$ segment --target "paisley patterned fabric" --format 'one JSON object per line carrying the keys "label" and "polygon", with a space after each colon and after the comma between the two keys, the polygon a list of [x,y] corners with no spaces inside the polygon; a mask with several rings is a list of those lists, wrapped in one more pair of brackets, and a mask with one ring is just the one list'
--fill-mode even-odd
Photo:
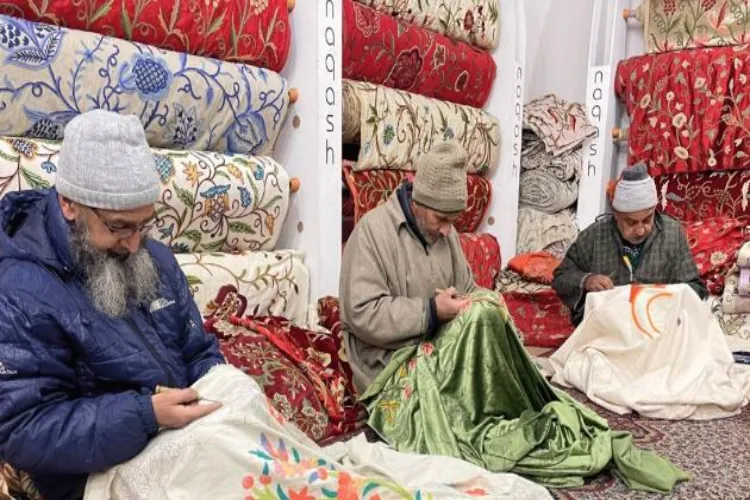
{"label": "paisley patterned fabric", "polygon": [[647,0],[635,10],[635,17],[643,25],[645,41],[648,53],[656,53],[712,46],[737,45],[750,42],[750,13],[746,0]]}
{"label": "paisley patterned fabric", "polygon": [[698,49],[635,57],[620,62],[615,76],[615,93],[625,105],[630,118],[628,150],[629,164],[646,163],[652,176],[691,172],[750,169],[750,101],[747,97],[750,90],[750,47],[744,46]]}
{"label": "paisley patterned fabric", "polygon": [[[158,220],[149,236],[171,247],[174,252],[182,253],[204,251],[272,250],[276,244],[289,206],[289,177],[285,170],[271,158],[203,152],[189,152],[153,149],[162,190],[157,206]],[[59,148],[59,142],[28,139],[0,137],[0,197],[11,191],[46,188],[54,184]]]}
{"label": "paisley patterned fabric", "polygon": [[488,99],[496,73],[496,64],[490,53],[474,48],[464,42],[455,42],[444,36],[418,26],[405,23],[350,0],[344,0],[343,63],[344,78],[378,84],[434,98],[482,108]]}
{"label": "paisley patterned fabric", "polygon": [[746,218],[734,219],[718,217],[710,219],[697,221],[686,224],[685,229],[692,254],[700,273],[701,278],[705,281],[710,295],[721,295],[724,289],[724,282],[727,275],[736,261],[738,253],[747,236],[747,227],[750,219]]}
{"label": "paisley patterned fabric", "polygon": [[564,210],[555,214],[549,214],[529,207],[521,206],[518,213],[517,253],[521,254],[542,251],[546,251],[558,258],[562,259],[570,246],[575,240],[578,234],[578,229],[574,212],[570,210]]}
{"label": "paisley patterned fabric", "polygon": [[[354,216],[355,224],[369,211],[384,203],[403,181],[413,181],[413,173],[404,171],[392,170],[378,170],[352,171],[352,163],[344,161],[344,175],[354,201]],[[475,175],[468,175],[468,191],[467,208],[455,222],[454,226],[458,232],[473,232],[477,230],[483,219],[491,202],[492,196],[492,185],[486,178]]]}
{"label": "paisley patterned fabric", "polygon": [[499,0],[357,0],[361,3],[377,10],[393,16],[402,21],[425,27],[453,39],[467,42],[484,49],[495,49],[499,40]]}
{"label": "paisley patterned fabric", "polygon": [[521,172],[520,178],[519,199],[521,204],[540,211],[551,214],[556,214],[574,205],[578,197],[579,185],[578,180],[562,181],[544,169],[535,169]]}
{"label": "paisley patterned fabric", "polygon": [[213,0],[209,1],[147,0],[116,1],[110,0],[0,0],[0,13],[33,21],[38,21],[111,36],[174,51],[244,63],[280,71],[286,62],[290,47],[291,37],[286,0]]}
{"label": "paisley patterned fabric", "polygon": [[248,313],[253,316],[273,316],[287,319],[299,326],[308,326],[308,306],[311,302],[309,288],[309,272],[303,261],[303,255],[299,252],[286,250],[274,252],[244,252],[237,254],[203,253],[185,254],[175,254],[176,258],[189,283],[194,298],[202,314],[208,316],[215,312],[217,306],[213,301],[224,285],[233,285],[247,300],[245,307]]}
{"label": "paisley patterned fabric", "polygon": [[723,313],[732,314],[750,314],[750,297],[741,296],[739,292],[740,275],[740,271],[737,266],[733,266],[726,277],[724,290],[722,296],[722,309]]}
{"label": "paisley patterned fabric", "polygon": [[508,262],[508,269],[516,272],[522,276],[523,278],[532,282],[541,283],[547,285],[551,285],[554,271],[562,261],[550,254],[545,252],[535,252],[533,253],[521,254],[514,257]]}
{"label": "paisley patterned fabric", "polygon": [[531,347],[557,348],[562,345],[573,332],[575,328],[570,321],[570,311],[560,300],[555,291],[549,287],[541,291],[530,293],[508,292],[502,293],[509,313],[519,332],[523,335],[524,345]]}
{"label": "paisley patterned fabric", "polygon": [[460,233],[460,242],[462,249],[475,280],[476,284],[480,287],[492,289],[496,278],[502,266],[501,257],[501,250],[497,239],[492,235],[488,233]]}
{"label": "paisley patterned fabric", "polygon": [[355,170],[364,170],[376,168],[414,170],[414,163],[420,155],[428,152],[437,144],[453,139],[459,141],[469,154],[467,169],[469,173],[488,174],[498,166],[500,149],[499,123],[495,117],[479,109],[454,104],[376,85],[345,80],[343,84],[343,134],[345,142],[358,142],[362,144]]}
{"label": "paisley patterned fabric", "polygon": [[286,81],[279,75],[268,70],[166,51],[105,36],[0,16],[0,57],[3,62],[3,77],[0,83],[0,135],[61,139],[64,125],[77,114],[97,108],[138,116],[143,123],[149,144],[156,147],[227,152],[264,156],[271,155],[287,112],[288,101]]}
{"label": "paisley patterned fabric", "polygon": [[691,222],[716,217],[738,218],[750,215],[750,201],[748,197],[750,192],[750,171],[737,171],[701,172],[682,174],[669,174],[659,176],[655,179],[659,196],[659,204],[657,209],[683,222]]}
{"label": "paisley patterned fabric", "polygon": [[722,296],[710,296],[708,302],[714,315],[718,320],[722,329],[726,335],[750,341],[750,314],[733,314],[724,312],[723,307],[723,300]]}

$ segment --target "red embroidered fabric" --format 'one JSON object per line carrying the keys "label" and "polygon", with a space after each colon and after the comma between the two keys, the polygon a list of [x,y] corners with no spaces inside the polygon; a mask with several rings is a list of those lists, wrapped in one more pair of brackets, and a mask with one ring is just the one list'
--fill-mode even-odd
{"label": "red embroidered fabric", "polygon": [[493,235],[486,233],[463,233],[459,234],[461,246],[477,285],[484,288],[490,289],[494,288],[495,279],[500,271],[501,267],[501,251],[500,246],[497,240]]}
{"label": "red embroidered fabric", "polygon": [[705,282],[711,295],[722,295],[726,276],[736,261],[738,253],[747,236],[746,228],[750,220],[746,217],[737,218],[716,217],[687,223],[685,229],[690,247],[701,277]]}
{"label": "red embroidered fabric", "polygon": [[517,328],[522,335],[526,346],[556,348],[562,345],[575,330],[570,320],[570,311],[560,300],[555,291],[552,288],[532,293],[511,292],[502,294],[509,312]]}
{"label": "red embroidered fabric", "polygon": [[[395,170],[368,170],[356,172],[352,170],[348,162],[344,162],[344,175],[354,202],[354,218],[355,224],[369,211],[384,203],[403,181],[412,181],[415,172]],[[492,199],[492,184],[486,178],[470,173],[467,177],[468,194],[467,208],[461,215],[454,225],[459,232],[472,232],[477,230],[489,207]]]}
{"label": "red embroidered fabric", "polygon": [[70,0],[0,0],[0,13],[16,17],[112,36],[169,50],[268,68],[277,72],[282,70],[288,57],[291,41],[287,0],[207,0],[203,1],[153,0],[130,0],[126,1],[100,0],[74,1]]}
{"label": "red embroidered fabric", "polygon": [[615,92],[627,108],[631,121],[628,144],[629,164],[646,163],[652,176],[690,172],[744,169],[750,167],[750,77],[750,49],[748,45],[697,49],[634,57],[620,62],[615,79]]}
{"label": "red embroidered fabric", "polygon": [[496,65],[490,53],[473,47],[466,43],[453,41],[445,36],[415,25],[404,23],[392,17],[350,0],[343,0],[344,15],[343,48],[343,78],[373,83],[430,97],[481,108],[486,102],[492,89],[496,74]]}
{"label": "red embroidered fabric", "polygon": [[750,189],[750,170],[741,170],[718,172],[700,172],[684,174],[672,174],[659,176],[655,179],[659,195],[659,210],[685,223],[703,220],[716,217],[738,218],[750,215],[749,199]]}

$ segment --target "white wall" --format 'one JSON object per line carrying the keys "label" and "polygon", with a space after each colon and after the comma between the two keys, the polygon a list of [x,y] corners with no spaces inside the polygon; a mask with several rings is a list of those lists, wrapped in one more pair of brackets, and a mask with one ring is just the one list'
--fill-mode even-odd
{"label": "white wall", "polygon": [[587,75],[587,66],[593,10],[595,0],[524,0],[526,15],[526,62],[525,97],[526,101],[545,94],[555,93],[568,101],[585,102]]}

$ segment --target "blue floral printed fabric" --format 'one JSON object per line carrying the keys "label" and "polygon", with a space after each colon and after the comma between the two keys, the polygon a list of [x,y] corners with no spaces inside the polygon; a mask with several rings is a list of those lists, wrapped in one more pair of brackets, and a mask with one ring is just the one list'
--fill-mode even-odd
{"label": "blue floral printed fabric", "polygon": [[142,120],[150,146],[157,147],[237,153],[259,156],[271,155],[288,110],[287,83],[279,74],[264,69],[167,51],[106,36],[0,16],[0,59],[3,65],[0,80],[0,135],[61,140],[65,124],[76,115],[97,108],[138,116]]}

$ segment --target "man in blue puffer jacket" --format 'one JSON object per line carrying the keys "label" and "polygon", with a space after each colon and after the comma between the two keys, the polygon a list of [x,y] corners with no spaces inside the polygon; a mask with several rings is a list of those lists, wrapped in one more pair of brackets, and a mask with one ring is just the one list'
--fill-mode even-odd
{"label": "man in blue puffer jacket", "polygon": [[[195,390],[185,389],[223,360],[215,339],[206,334],[186,280],[170,250],[145,236],[153,223],[160,185],[141,122],[134,116],[122,116],[104,111],[93,111],[74,118],[67,126],[59,157],[55,190],[10,193],[0,203],[0,436],[0,459],[31,474],[42,494],[49,499],[82,497],[87,474],[103,470],[136,456],[160,428],[180,428],[216,409],[216,405],[200,405]],[[157,385],[176,389],[155,395]]]}

